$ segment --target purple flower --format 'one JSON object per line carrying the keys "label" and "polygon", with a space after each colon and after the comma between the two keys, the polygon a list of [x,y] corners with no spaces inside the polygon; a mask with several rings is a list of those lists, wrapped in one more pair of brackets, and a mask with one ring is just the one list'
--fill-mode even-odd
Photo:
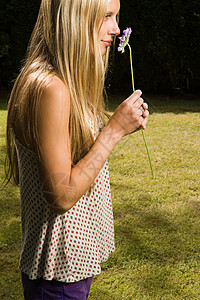
{"label": "purple flower", "polygon": [[[123,30],[123,35],[120,37],[119,38],[120,42],[118,47],[118,51],[123,53],[125,52],[124,48],[128,45],[129,50],[130,54],[130,64],[131,68],[132,84],[133,92],[135,92],[134,80],[133,71],[132,54],[131,46],[129,44],[129,39],[132,31],[130,27]],[[153,180],[154,178],[154,174],[152,166],[150,154],[148,148],[148,147],[143,130],[142,128],[142,132],[143,138],[148,155],[150,167],[151,169]]]}
{"label": "purple flower", "polygon": [[123,34],[120,38],[119,36],[120,41],[118,49],[118,51],[123,53],[125,52],[124,48],[125,48],[129,41],[130,36],[132,31],[133,30],[129,27],[130,28],[125,28],[127,29],[123,30]]}
{"label": "purple flower", "polygon": [[123,30],[123,34],[126,36],[129,35],[129,37],[132,31],[130,27],[128,28],[125,29],[127,30]]}

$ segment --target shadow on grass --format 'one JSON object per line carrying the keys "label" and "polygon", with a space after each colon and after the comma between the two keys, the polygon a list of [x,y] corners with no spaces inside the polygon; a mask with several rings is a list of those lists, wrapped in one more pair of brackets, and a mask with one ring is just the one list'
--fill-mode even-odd
{"label": "shadow on grass", "polygon": [[[186,260],[197,258],[198,248],[198,243],[194,240],[198,241],[199,237],[198,233],[200,230],[199,226],[195,225],[192,219],[190,220],[186,217],[182,216],[181,219],[174,220],[173,216],[158,209],[153,209],[150,211],[146,211],[137,207],[134,208],[132,205],[125,204],[122,210],[115,212],[115,217],[116,223],[115,230],[115,234],[117,238],[119,250],[122,255],[129,260],[139,259],[151,262],[164,264],[169,262],[173,262],[188,261]],[[197,209],[197,213],[199,216],[199,206]]]}
{"label": "shadow on grass", "polygon": [[7,109],[7,104],[0,103],[0,110],[2,111],[6,111]]}
{"label": "shadow on grass", "polygon": [[[4,170],[4,166],[6,157],[6,153],[7,149],[6,150],[6,145],[2,145],[0,148],[0,165]],[[0,178],[0,180],[0,188],[1,190],[1,185],[2,183]]]}
{"label": "shadow on grass", "polygon": [[0,110],[7,110],[9,97],[9,92],[7,91],[0,91]]}
{"label": "shadow on grass", "polygon": [[[148,103],[150,113],[164,113],[171,112],[177,114],[182,114],[188,112],[200,112],[200,95],[199,97],[195,96],[179,96],[175,97],[161,96],[156,95],[154,96],[142,95],[144,101]],[[118,105],[130,95],[108,95],[107,105],[110,112],[114,112]],[[9,97],[9,92],[7,91],[0,91],[0,110],[7,110],[7,108]]]}
{"label": "shadow on grass", "polygon": [[1,221],[0,240],[0,253],[2,252],[12,251],[8,247],[18,245],[20,244],[21,237],[20,224],[20,202],[19,189],[16,187],[9,184],[1,190],[0,195],[0,217]]}
{"label": "shadow on grass", "polygon": [[121,194],[120,200],[116,199],[116,204],[114,203],[115,236],[116,238],[117,255],[111,258],[111,266],[122,264],[126,261],[133,261],[137,259],[147,261],[151,263],[160,264],[177,263],[194,259],[199,260],[200,226],[199,220],[200,210],[200,206],[199,199],[179,199],[177,203],[183,211],[175,210],[164,210],[152,199],[150,194],[146,193],[135,194],[130,192],[130,188],[124,184],[111,184],[114,194]]}
{"label": "shadow on grass", "polygon": [[[142,97],[147,104],[148,102],[150,114],[157,113],[169,113],[169,112],[177,114],[182,114],[188,112],[200,112],[200,97],[193,96],[189,97],[190,96],[177,97],[155,96],[146,96],[142,95]],[[109,95],[108,104],[108,109],[110,112],[114,112],[118,105],[123,102],[126,98],[126,97],[119,95]]]}

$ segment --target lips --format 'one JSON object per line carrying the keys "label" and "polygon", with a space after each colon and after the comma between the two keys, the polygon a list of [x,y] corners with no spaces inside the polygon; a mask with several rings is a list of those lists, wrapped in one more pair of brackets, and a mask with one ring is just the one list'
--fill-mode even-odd
{"label": "lips", "polygon": [[112,41],[102,40],[101,42],[108,47],[109,46],[111,46]]}

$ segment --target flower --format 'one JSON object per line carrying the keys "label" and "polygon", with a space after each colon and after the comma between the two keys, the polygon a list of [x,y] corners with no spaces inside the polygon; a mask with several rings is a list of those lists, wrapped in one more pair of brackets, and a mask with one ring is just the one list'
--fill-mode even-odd
{"label": "flower", "polygon": [[132,32],[132,30],[129,26],[129,28],[125,28],[127,29],[123,30],[123,34],[120,38],[119,36],[120,41],[118,49],[118,51],[123,53],[125,52],[124,48],[125,48],[127,44],[128,46],[129,39]]}
{"label": "flower", "polygon": [[[124,30],[123,29],[123,34],[120,38],[119,36],[120,42],[118,47],[118,51],[123,53],[125,52],[124,48],[127,46],[128,46],[130,54],[130,64],[131,70],[132,84],[133,92],[135,92],[134,78],[133,71],[132,53],[131,47],[129,44],[129,39],[132,32],[132,29],[129,27]],[[144,131],[145,130],[141,129],[144,142],[147,152],[150,166],[153,179],[154,179],[154,174],[151,159],[148,147],[144,133]]]}

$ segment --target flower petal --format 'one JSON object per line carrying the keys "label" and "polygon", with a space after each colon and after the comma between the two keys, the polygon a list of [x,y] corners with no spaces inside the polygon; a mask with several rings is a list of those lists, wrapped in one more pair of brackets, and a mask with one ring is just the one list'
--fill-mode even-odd
{"label": "flower petal", "polygon": [[127,27],[124,31],[123,29],[123,34],[120,38],[119,36],[120,43],[119,44],[118,51],[124,53],[125,51],[124,49],[127,45],[129,41],[130,35],[132,31],[131,27]]}

